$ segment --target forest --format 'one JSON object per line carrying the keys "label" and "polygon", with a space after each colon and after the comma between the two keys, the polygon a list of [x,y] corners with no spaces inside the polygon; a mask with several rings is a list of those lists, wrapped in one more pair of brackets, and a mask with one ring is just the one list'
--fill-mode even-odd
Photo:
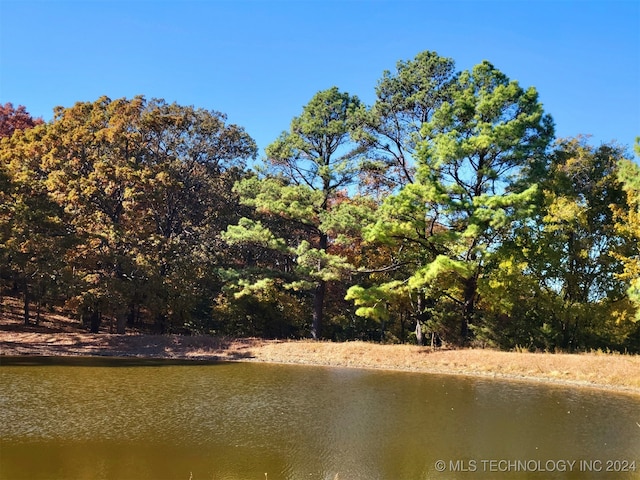
{"label": "forest", "polygon": [[[316,92],[259,158],[257,144],[243,127],[229,123],[225,113],[143,97],[81,101],[70,107],[56,107],[51,121],[32,118],[26,106],[0,105],[0,290],[22,300],[25,324],[36,324],[44,311],[63,311],[90,331],[174,333],[241,337],[330,339],[571,352],[598,349],[640,354],[640,168],[628,146],[612,143],[592,145],[588,137],[555,138],[553,118],[543,108],[535,87],[523,87],[485,60],[468,71],[458,71],[453,60],[427,50],[385,72],[377,82],[372,106],[336,87]],[[640,138],[633,147],[640,154]]]}

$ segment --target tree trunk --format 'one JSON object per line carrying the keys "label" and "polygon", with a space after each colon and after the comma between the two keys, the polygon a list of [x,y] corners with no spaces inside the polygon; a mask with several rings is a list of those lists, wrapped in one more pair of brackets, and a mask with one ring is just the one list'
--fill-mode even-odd
{"label": "tree trunk", "polygon": [[99,310],[95,307],[94,307],[91,312],[90,323],[90,333],[99,333],[100,326],[101,322],[101,316]]}
{"label": "tree trunk", "polygon": [[136,312],[135,307],[135,303],[132,301],[129,305],[127,317],[127,324],[130,326],[134,326],[136,322],[135,323],[136,318],[135,313]]}
{"label": "tree trunk", "polygon": [[128,309],[127,318],[127,326],[133,327],[137,325],[140,321],[140,305],[134,302],[131,302]]}
{"label": "tree trunk", "polygon": [[168,319],[166,314],[160,312],[156,314],[155,322],[155,326],[158,333],[162,335],[170,333],[169,330],[169,324]]}
{"label": "tree trunk", "polygon": [[469,325],[473,322],[473,318],[475,313],[475,305],[477,290],[477,275],[474,275],[465,281],[464,286],[464,299],[462,316],[461,321],[460,335],[462,344],[466,344],[469,339]]}
{"label": "tree trunk", "polygon": [[424,335],[422,331],[422,325],[419,317],[418,319],[417,317],[415,331],[416,337],[416,341],[419,346],[423,346],[424,344]]}
{"label": "tree trunk", "polygon": [[417,315],[415,331],[417,343],[418,345],[423,346],[425,341],[424,334],[422,330],[422,326],[427,322],[429,318],[429,314],[427,311],[427,301],[425,297],[423,292],[419,292],[417,299]]}
{"label": "tree trunk", "polygon": [[89,309],[90,316],[89,319],[89,331],[92,333],[100,333],[100,325],[102,322],[102,316],[98,307],[98,303],[94,302],[92,306]]}
{"label": "tree trunk", "polygon": [[46,293],[46,286],[41,280],[38,284],[36,297],[36,315],[35,324],[39,327],[41,320],[41,313],[43,306],[46,306],[46,302],[44,300]]}
{"label": "tree trunk", "polygon": [[116,333],[119,334],[125,334],[126,332],[126,326],[128,322],[128,317],[125,313],[121,313],[117,316],[116,329]]}
{"label": "tree trunk", "polygon": [[316,284],[314,295],[314,307],[312,320],[311,335],[314,340],[318,340],[321,336],[321,331],[323,316],[323,311],[326,288],[326,281],[321,281]]}
{"label": "tree trunk", "polygon": [[24,315],[24,325],[29,325],[30,321],[30,294],[28,282],[27,278],[25,276],[23,287],[23,299],[24,305],[23,309]]}
{"label": "tree trunk", "polygon": [[[321,338],[321,332],[323,317],[324,300],[326,291],[326,282],[322,280],[317,282],[314,294],[314,307],[312,320],[311,335],[314,340]],[[326,252],[328,245],[328,236],[324,233],[320,233],[319,249]]]}

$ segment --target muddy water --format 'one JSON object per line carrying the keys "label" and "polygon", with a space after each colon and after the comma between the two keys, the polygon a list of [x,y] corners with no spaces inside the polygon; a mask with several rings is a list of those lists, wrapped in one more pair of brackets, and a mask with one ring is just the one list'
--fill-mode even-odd
{"label": "muddy water", "polygon": [[523,478],[601,479],[640,478],[640,397],[591,390],[461,377],[345,369],[241,363],[210,364],[128,360],[1,358],[0,363],[0,479],[169,479],[200,480],[351,479],[376,480],[479,478],[506,479]]}

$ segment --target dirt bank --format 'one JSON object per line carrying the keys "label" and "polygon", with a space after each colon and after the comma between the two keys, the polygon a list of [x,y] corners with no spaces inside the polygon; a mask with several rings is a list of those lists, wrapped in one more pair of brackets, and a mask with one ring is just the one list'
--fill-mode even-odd
{"label": "dirt bank", "polygon": [[56,356],[98,356],[263,362],[360,368],[370,368],[429,373],[458,374],[554,383],[620,391],[640,395],[640,356],[595,353],[585,354],[560,354],[505,352],[483,349],[444,350],[408,345],[385,345],[361,342],[316,342],[308,340],[287,341],[252,339],[234,339],[205,336],[152,335],[144,334],[113,335],[109,333],[109,325],[103,325],[102,334],[87,334],[77,322],[59,313],[44,312],[38,325],[24,326],[19,299],[5,296],[0,304],[0,365],[4,356],[27,355]]}
{"label": "dirt bank", "polygon": [[505,352],[481,349],[440,350],[408,345],[384,345],[361,342],[316,342],[304,340],[286,341],[251,339],[227,339],[202,336],[117,335],[105,334],[0,331],[0,355],[100,356],[208,360],[224,360],[385,369],[417,372],[470,375],[558,383],[623,391],[640,395],[640,356],[590,353],[586,354],[556,354]]}

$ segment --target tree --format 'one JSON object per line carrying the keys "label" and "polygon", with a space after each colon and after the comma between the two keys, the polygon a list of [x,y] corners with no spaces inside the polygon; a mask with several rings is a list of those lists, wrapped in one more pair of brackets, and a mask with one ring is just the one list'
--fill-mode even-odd
{"label": "tree", "polygon": [[609,311],[597,317],[579,311],[580,307],[588,305],[591,312],[596,312],[598,306],[605,306],[624,297],[624,284],[617,279],[622,267],[614,255],[623,253],[626,249],[626,242],[616,233],[612,208],[621,208],[624,204],[624,193],[617,177],[618,161],[624,157],[624,150],[614,145],[602,145],[597,148],[588,147],[583,139],[560,141],[552,160],[549,180],[543,183],[545,190],[545,234],[542,241],[559,256],[547,264],[545,279],[545,288],[555,288],[561,294],[564,308],[558,310],[551,318],[564,315],[560,320],[562,333],[561,348],[582,347],[594,341],[584,338],[585,334],[598,335],[599,327],[604,325],[611,316]]}
{"label": "tree", "polygon": [[444,104],[424,126],[425,135],[429,140],[424,142],[420,157],[419,175],[427,189],[432,191],[436,205],[435,216],[444,229],[433,237],[434,243],[442,247],[445,252],[415,275],[415,281],[425,284],[442,275],[452,275],[459,285],[451,296],[456,298],[460,308],[460,336],[463,342],[469,337],[469,326],[476,321],[476,303],[478,299],[478,283],[492,266],[494,251],[515,220],[527,214],[535,192],[535,186],[522,187],[517,182],[518,176],[542,160],[553,135],[552,119],[544,113],[534,87],[524,90],[486,61],[461,74],[451,102]]}
{"label": "tree", "polygon": [[[27,206],[24,202],[30,202],[33,196],[25,193],[31,187],[37,190],[37,179],[30,179],[30,184],[25,175],[18,175],[20,179],[14,178],[18,170],[24,172],[24,165],[15,162],[8,156],[8,150],[15,145],[23,144],[24,140],[17,140],[12,144],[9,140],[16,130],[24,132],[36,126],[44,123],[42,119],[35,119],[27,112],[25,107],[21,105],[16,109],[11,102],[0,106],[0,140],[8,138],[2,145],[2,152],[3,160],[0,165],[0,256],[5,264],[9,267],[18,267],[22,272],[22,280],[18,282],[22,285],[25,311],[24,315],[25,323],[29,323],[29,279],[37,270],[30,273],[27,259],[36,258],[28,253],[29,248],[26,244],[26,239],[31,237],[31,245],[36,246],[38,242],[32,243],[36,239],[28,233],[29,223],[25,217],[18,218],[21,214],[26,215],[35,214],[35,205]],[[15,239],[16,235],[21,236],[22,240]],[[18,233],[17,229],[23,231]]]}
{"label": "tree", "polygon": [[414,331],[418,343],[423,344],[423,328],[428,328],[432,333],[432,339],[436,337],[434,325],[430,324],[431,314],[428,310],[428,305],[439,295],[437,285],[415,287],[408,281],[418,269],[434,260],[440,251],[432,241],[433,237],[441,228],[430,214],[434,205],[423,185],[419,183],[412,183],[405,186],[398,194],[389,196],[375,212],[374,219],[363,227],[363,239],[368,251],[377,253],[372,255],[368,253],[360,265],[361,280],[359,285],[352,286],[347,292],[347,299],[353,300],[358,309],[357,314],[382,323],[397,321],[402,324],[404,316],[411,316],[415,325]]}
{"label": "tree", "polygon": [[70,287],[68,306],[77,311],[93,332],[98,332],[104,314],[118,318],[117,330],[122,333],[130,292],[135,291],[136,275],[132,248],[146,232],[146,226],[134,202],[139,176],[137,161],[141,156],[143,140],[137,121],[144,108],[144,99],[139,97],[131,101],[124,99],[113,101],[105,96],[93,102],[78,102],[71,108],[55,108],[53,122],[48,126],[42,142],[45,153],[41,167],[47,174],[47,184],[50,195],[58,204],[64,206],[78,240],[74,247],[67,251],[65,259],[74,271],[73,281]]}
{"label": "tree", "polygon": [[46,290],[52,286],[60,277],[59,273],[64,267],[63,259],[65,250],[73,240],[73,231],[69,229],[63,208],[49,197],[46,186],[46,174],[42,169],[41,161],[45,153],[40,142],[46,130],[46,125],[24,130],[18,128],[11,137],[6,137],[0,140],[0,178],[2,182],[0,197],[0,258],[9,271],[14,282],[21,290],[23,299],[25,325],[30,324],[30,304],[35,301],[38,307],[36,323],[39,319],[40,306]]}
{"label": "tree", "polygon": [[[335,222],[337,214],[347,217],[346,208],[338,208],[337,197],[352,184],[358,172],[358,152],[350,148],[350,133],[363,107],[358,98],[339,91],[336,87],[317,93],[303,109],[302,114],[292,120],[289,132],[284,133],[266,149],[266,170],[269,175],[263,179],[254,177],[241,182],[236,188],[244,204],[255,208],[259,214],[279,217],[298,232],[297,236],[286,238],[277,237],[260,222],[245,219],[238,225],[227,230],[227,241],[233,244],[261,240],[262,245],[288,255],[295,260],[295,280],[285,282],[290,289],[313,289],[313,316],[311,326],[311,337],[320,339],[327,282],[338,279],[347,265],[342,259],[330,253],[331,242],[328,225]],[[273,282],[273,271],[270,280],[263,279],[255,286]]]}
{"label": "tree", "polygon": [[622,265],[620,258],[630,254],[630,243],[619,231],[615,213],[625,208],[625,195],[618,177],[619,163],[625,154],[624,149],[614,144],[604,144],[597,147],[590,146],[584,137],[558,140],[550,155],[546,173],[540,181],[536,209],[532,218],[517,225],[510,237],[504,240],[499,252],[501,261],[500,270],[493,273],[485,295],[495,316],[494,331],[503,334],[494,336],[502,347],[513,347],[517,343],[535,348],[571,350],[590,348],[621,348],[633,326],[628,322],[629,306],[625,296],[626,283],[621,279]]}
{"label": "tree", "polygon": [[13,107],[13,103],[5,103],[4,105],[0,105],[0,139],[6,137],[12,136],[15,130],[27,130],[45,122],[40,118],[35,119],[26,111],[26,107],[20,105],[17,109]]}
{"label": "tree", "polygon": [[[66,294],[69,303],[90,325],[91,330],[98,332],[103,314],[116,319],[116,330],[123,334],[127,320],[142,303],[154,316],[158,327],[166,331],[174,326],[189,323],[192,315],[208,302],[215,272],[212,266],[224,255],[216,237],[231,220],[236,221],[237,205],[230,190],[246,160],[256,154],[255,142],[240,127],[226,124],[224,114],[139,97],[129,100],[103,97],[94,102],[79,102],[71,108],[57,108],[53,122],[32,130],[39,133],[21,141],[15,134],[4,150],[10,185],[35,184],[40,189],[24,195],[31,202],[38,198],[48,201],[64,213],[66,233],[76,239],[64,252],[54,252],[74,272]],[[36,218],[32,213],[24,219],[41,230],[53,215]],[[19,240],[18,229],[12,228],[14,244]],[[20,174],[29,180],[20,183]]]}
{"label": "tree", "polygon": [[[480,284],[495,266],[495,252],[514,222],[528,214],[536,193],[536,185],[524,185],[518,180],[526,171],[534,169],[542,161],[553,134],[552,118],[544,114],[534,87],[524,90],[486,61],[467,71],[461,73],[451,91],[451,99],[439,106],[422,128],[423,141],[419,144],[416,181],[385,201],[382,208],[385,213],[372,228],[378,238],[393,238],[420,242],[429,254],[421,265],[416,265],[406,283],[410,289],[427,294],[426,300],[443,303],[447,310],[455,309],[459,325],[459,341],[466,343],[470,336],[470,326],[478,327],[482,317],[477,310]],[[452,316],[440,310],[446,317]]]}
{"label": "tree", "polygon": [[254,140],[240,127],[226,122],[226,117],[221,113],[166,103],[161,100],[152,100],[148,104],[140,120],[145,146],[141,160],[141,174],[139,206],[147,215],[149,230],[138,257],[144,263],[147,281],[154,286],[151,290],[154,298],[152,310],[161,331],[167,331],[175,324],[181,325],[190,321],[194,308],[207,309],[202,303],[205,291],[213,286],[211,276],[222,256],[223,246],[218,237],[227,225],[237,221],[237,199],[231,192],[234,181],[238,179],[247,159],[255,157],[256,147]]}
{"label": "tree", "polygon": [[[628,284],[627,294],[636,308],[635,320],[640,321],[640,168],[638,164],[628,159],[619,159],[618,178],[622,183],[622,187],[626,195],[626,208],[620,207],[614,209],[617,231],[629,241],[632,247],[625,255],[619,255],[618,258],[622,261],[624,268],[618,277]],[[640,156],[640,137],[638,137],[634,146],[636,154]]]}
{"label": "tree", "polygon": [[379,196],[383,196],[415,180],[415,154],[417,145],[424,139],[421,130],[423,123],[427,122],[442,104],[450,100],[451,90],[456,75],[454,60],[438,56],[436,52],[425,51],[420,53],[412,61],[398,61],[395,72],[385,71],[376,88],[377,99],[372,107],[364,114],[356,134],[357,138],[367,150],[368,160],[362,173],[362,181],[369,190],[377,191]]}
{"label": "tree", "polygon": [[[427,240],[435,226],[427,218],[428,200],[424,198],[419,186],[409,186],[416,182],[416,148],[424,138],[422,127],[444,103],[451,100],[451,93],[457,76],[452,59],[440,57],[435,52],[425,51],[417,55],[414,60],[398,62],[395,73],[385,71],[376,88],[377,100],[363,117],[356,134],[369,157],[361,176],[366,190],[375,194],[376,198],[381,199],[402,187],[407,187],[407,196],[388,201],[376,214],[380,220],[375,228],[369,228],[365,233],[368,251],[386,251],[387,265],[375,264],[369,260],[382,260],[379,256],[368,254],[362,267],[363,274],[370,272],[370,280],[360,278],[368,287],[361,285],[353,287],[346,296],[359,306],[358,314],[381,323],[400,323],[400,335],[404,342],[404,320],[413,316],[416,326],[415,331],[418,342],[422,343],[422,328],[428,323],[427,302],[424,291],[411,289],[402,280],[411,275],[411,269],[433,260],[434,250]],[[393,231],[384,231],[390,222],[396,226]]]}

